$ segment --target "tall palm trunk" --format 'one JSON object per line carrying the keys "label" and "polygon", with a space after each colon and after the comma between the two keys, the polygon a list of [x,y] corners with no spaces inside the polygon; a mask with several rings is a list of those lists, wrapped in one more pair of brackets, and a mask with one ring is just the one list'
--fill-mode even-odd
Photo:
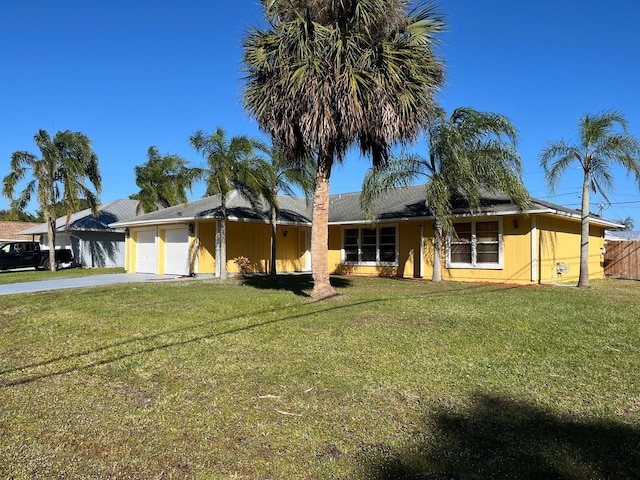
{"label": "tall palm trunk", "polygon": [[227,279],[227,239],[226,224],[227,216],[226,201],[226,197],[223,193],[221,196],[221,209],[220,234],[220,244],[219,251],[220,253],[218,261],[220,262],[219,271],[219,278],[223,281]]}
{"label": "tall palm trunk", "polygon": [[580,257],[580,269],[577,287],[584,288],[589,288],[589,224],[588,220],[589,212],[589,177],[586,173],[584,176],[582,196],[581,216]]}
{"label": "tall palm trunk", "polygon": [[442,235],[443,231],[441,222],[436,219],[434,223],[434,252],[433,265],[432,282],[440,282],[442,279]]}
{"label": "tall palm trunk", "polygon": [[337,295],[330,283],[328,260],[328,219],[329,197],[329,179],[333,155],[323,152],[318,156],[318,161],[312,219],[311,247],[312,259],[312,274],[314,285],[311,296],[311,301],[317,301]]}
{"label": "tall palm trunk", "polygon": [[55,227],[56,219],[49,216],[49,214],[45,213],[45,220],[47,224],[48,235],[49,261],[49,271],[56,271],[55,254]]}
{"label": "tall palm trunk", "polygon": [[274,207],[271,210],[271,254],[270,271],[270,275],[274,276],[277,275],[277,270],[276,266],[277,256],[277,213]]}

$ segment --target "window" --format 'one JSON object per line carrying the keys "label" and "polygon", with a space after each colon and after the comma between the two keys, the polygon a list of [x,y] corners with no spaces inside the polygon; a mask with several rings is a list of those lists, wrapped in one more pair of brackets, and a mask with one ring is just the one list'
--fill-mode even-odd
{"label": "window", "polygon": [[454,228],[457,236],[447,239],[447,268],[456,268],[502,269],[502,223],[498,221],[476,221],[464,223],[455,223]]}
{"label": "window", "polygon": [[384,226],[381,227],[346,228],[343,232],[343,252],[342,259],[343,263],[348,264],[379,265],[396,265],[398,256],[397,249],[397,241],[396,234],[397,230],[395,226]]}

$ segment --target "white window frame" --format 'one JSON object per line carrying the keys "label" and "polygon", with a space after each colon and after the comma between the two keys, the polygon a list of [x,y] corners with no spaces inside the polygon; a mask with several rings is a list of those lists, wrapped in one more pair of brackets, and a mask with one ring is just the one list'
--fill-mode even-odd
{"label": "white window frame", "polygon": [[[471,223],[471,263],[455,262],[451,262],[451,246],[452,238],[448,235],[446,242],[446,268],[459,269],[471,269],[496,270],[504,268],[504,250],[503,223],[502,219],[484,218],[486,219],[470,220],[455,223]],[[476,227],[477,223],[484,223],[488,222],[498,222],[498,263],[483,263],[477,262],[477,246]]]}
{"label": "white window frame", "polygon": [[[344,226],[342,230],[341,263],[345,265],[360,266],[398,266],[399,262],[399,229],[397,224],[381,224],[379,225],[358,225]],[[381,244],[380,240],[381,234],[381,229],[391,227],[395,229],[394,251],[394,262],[384,262],[380,260],[380,248]],[[362,255],[362,230],[376,229],[376,261],[361,261]],[[349,230],[358,230],[358,242],[357,246],[358,256],[358,261],[347,261],[345,245],[346,233]]]}

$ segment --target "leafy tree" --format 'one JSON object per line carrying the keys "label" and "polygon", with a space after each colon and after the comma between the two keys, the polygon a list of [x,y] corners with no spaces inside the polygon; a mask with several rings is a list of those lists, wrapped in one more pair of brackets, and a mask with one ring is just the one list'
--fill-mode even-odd
{"label": "leafy tree", "polygon": [[161,155],[155,146],[150,146],[147,153],[148,162],[135,167],[136,183],[140,189],[138,193],[130,196],[131,199],[138,200],[137,212],[150,212],[187,202],[187,190],[191,191],[196,174],[196,170],[188,167],[188,161],[176,155]]}
{"label": "leafy tree", "polygon": [[8,210],[0,210],[0,221],[8,221],[31,222],[42,222],[42,218],[36,215],[31,214],[27,212],[21,211],[14,211],[10,209]]}
{"label": "leafy tree", "polygon": [[270,275],[277,275],[276,261],[277,241],[276,229],[279,207],[277,200],[277,196],[280,191],[288,195],[294,195],[293,187],[299,187],[307,199],[313,192],[315,173],[315,164],[311,156],[307,155],[304,159],[291,159],[276,150],[271,149],[266,152],[269,156],[270,160],[270,168],[267,169],[267,175],[266,180],[271,190],[271,197],[273,201],[269,203],[269,211],[271,226],[271,252]]}
{"label": "leafy tree", "polygon": [[623,228],[619,228],[618,230],[629,231],[633,231],[635,227],[634,219],[629,216],[624,219],[618,220],[616,222],[625,226]]}
{"label": "leafy tree", "polygon": [[610,169],[614,163],[623,167],[629,175],[634,175],[640,189],[640,152],[638,139],[629,133],[627,122],[623,114],[617,111],[610,110],[594,114],[586,114],[578,121],[578,137],[575,143],[569,143],[563,140],[549,142],[540,154],[540,162],[545,171],[547,185],[550,191],[554,192],[562,175],[573,162],[577,162],[583,172],[581,216],[580,272],[577,287],[589,288],[588,254],[589,250],[589,216],[590,192],[599,193],[608,201],[606,192],[614,188],[614,180]]}
{"label": "leafy tree", "polygon": [[527,205],[529,196],[523,183],[521,159],[516,149],[517,130],[506,117],[495,113],[481,112],[466,107],[454,110],[448,118],[444,109],[439,109],[436,117],[428,129],[428,159],[417,155],[406,155],[392,159],[387,166],[370,169],[365,176],[361,200],[365,215],[371,218],[371,209],[375,199],[391,189],[412,184],[418,178],[426,178],[425,193],[426,204],[434,216],[434,236],[433,281],[441,281],[442,238],[444,234],[455,235],[451,218],[451,203],[453,198],[462,197],[467,201],[472,211],[478,211],[481,203],[481,192],[486,190],[506,193],[510,199],[522,207]]}
{"label": "leafy tree", "polygon": [[339,0],[293,2],[274,0],[262,0],[267,27],[251,29],[245,40],[243,62],[245,74],[244,105],[257,120],[260,127],[271,135],[273,145],[286,156],[293,159],[312,153],[317,155],[312,234],[312,270],[314,282],[312,301],[336,295],[330,283],[328,260],[328,225],[329,179],[334,162],[342,162],[349,148],[357,143],[363,154],[371,154],[374,166],[387,161],[392,145],[416,140],[421,130],[427,126],[434,109],[434,94],[443,82],[443,66],[434,53],[435,35],[443,31],[444,23],[432,3],[414,3],[407,0]]}
{"label": "leafy tree", "polygon": [[[55,237],[56,207],[62,206],[67,216],[67,224],[72,213],[81,209],[83,200],[87,201],[94,214],[98,214],[99,200],[98,196],[101,190],[101,181],[97,155],[93,152],[91,140],[84,133],[68,131],[57,132],[53,138],[44,130],[40,130],[33,138],[41,153],[41,157],[25,151],[17,151],[12,154],[10,164],[11,173],[4,177],[2,194],[10,199],[12,210],[23,211],[34,193],[48,227],[49,264],[51,271],[55,270],[54,252],[55,248]],[[31,178],[23,190],[16,195],[16,187],[30,172]]]}
{"label": "leafy tree", "polygon": [[259,210],[262,197],[268,202],[272,201],[271,196],[271,188],[265,181],[269,167],[267,163],[256,154],[257,150],[266,148],[262,143],[246,136],[235,136],[228,140],[226,132],[219,126],[214,134],[207,134],[202,131],[198,131],[189,138],[192,146],[206,160],[206,165],[197,171],[199,177],[204,178],[206,185],[205,195],[220,195],[221,204],[220,239],[220,258],[216,259],[220,265],[220,279],[224,281],[227,277],[226,263],[227,259],[226,250],[226,222],[228,218],[227,201],[230,193],[235,190],[248,201],[255,210]]}

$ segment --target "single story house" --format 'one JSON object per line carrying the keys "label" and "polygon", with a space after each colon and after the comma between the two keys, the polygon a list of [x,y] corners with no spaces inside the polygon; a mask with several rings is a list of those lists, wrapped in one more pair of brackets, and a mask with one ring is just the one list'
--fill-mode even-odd
{"label": "single story house", "polygon": [[[458,236],[446,239],[442,264],[442,277],[449,280],[499,282],[530,284],[577,280],[579,269],[580,234],[580,212],[534,198],[525,212],[502,195],[483,195],[481,211],[472,214],[464,204],[454,205],[454,226]],[[410,186],[391,191],[374,204],[374,223],[364,217],[360,205],[360,193],[331,194],[329,212],[329,264],[331,273],[429,279],[432,275],[434,218],[425,204],[423,186]],[[125,267],[128,272],[187,275],[192,274],[220,274],[216,260],[219,256],[220,197],[212,196],[111,224],[113,228],[126,229],[126,256]],[[239,271],[233,259],[241,255],[251,260],[250,272],[260,273],[269,272],[271,231],[267,212],[253,212],[247,202],[234,192],[228,200],[229,219],[227,223],[227,271],[234,274]],[[312,205],[304,199],[279,195],[280,211],[277,227],[277,252],[276,265],[278,272],[305,272],[311,269],[310,248]],[[590,226],[589,264],[591,278],[602,278],[605,230],[619,225],[592,214],[589,218]]]}
{"label": "single story house", "polygon": [[[55,238],[56,248],[71,248],[75,261],[84,267],[125,267],[125,228],[113,228],[108,225],[115,222],[130,220],[136,216],[138,201],[127,199],[118,199],[99,206],[99,215],[94,217],[90,209],[86,209],[76,213],[72,214],[67,225],[67,216],[61,217],[56,220]],[[48,232],[46,222],[22,231],[19,234],[28,235],[40,235],[40,244],[46,247],[48,243]]]}

